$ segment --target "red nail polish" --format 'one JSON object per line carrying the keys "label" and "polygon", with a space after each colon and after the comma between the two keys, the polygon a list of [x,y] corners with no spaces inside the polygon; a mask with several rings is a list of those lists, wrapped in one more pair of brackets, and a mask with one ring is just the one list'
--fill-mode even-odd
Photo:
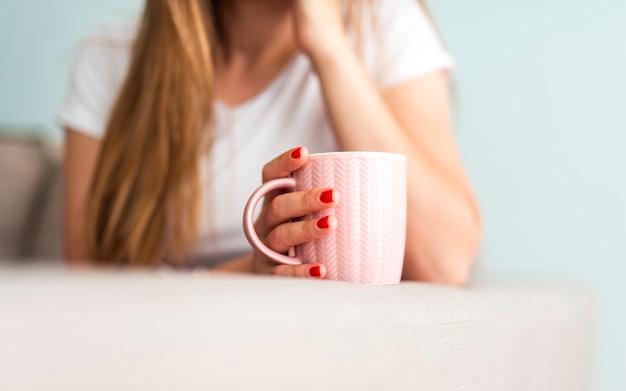
{"label": "red nail polish", "polygon": [[310,275],[314,277],[321,277],[321,267],[319,266],[314,266],[309,269],[309,271]]}
{"label": "red nail polish", "polygon": [[320,196],[320,199],[322,203],[329,203],[333,202],[333,190],[327,190],[323,192],[322,192]]}
{"label": "red nail polish", "polygon": [[317,221],[317,224],[318,228],[323,229],[329,228],[329,216],[325,216]]}
{"label": "red nail polish", "polygon": [[293,159],[297,159],[301,157],[301,151],[302,147],[298,147],[298,148],[294,150],[291,154],[291,156]]}

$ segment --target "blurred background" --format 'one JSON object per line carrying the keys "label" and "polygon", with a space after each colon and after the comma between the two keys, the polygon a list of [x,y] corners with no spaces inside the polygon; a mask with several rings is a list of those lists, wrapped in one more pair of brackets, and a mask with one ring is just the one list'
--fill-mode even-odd
{"label": "blurred background", "polygon": [[[477,0],[473,1],[431,0],[430,4],[446,42],[458,62],[459,112],[457,116],[457,131],[460,147],[483,208],[485,230],[481,267],[496,273],[567,277],[585,284],[595,292],[599,303],[596,364],[599,390],[626,390],[626,190],[626,27],[626,2],[622,0],[599,0],[592,2],[580,0]],[[64,95],[71,61],[79,41],[101,24],[134,18],[141,6],[141,0],[0,0],[0,135],[37,135],[60,145],[63,135],[54,122],[54,114]]]}

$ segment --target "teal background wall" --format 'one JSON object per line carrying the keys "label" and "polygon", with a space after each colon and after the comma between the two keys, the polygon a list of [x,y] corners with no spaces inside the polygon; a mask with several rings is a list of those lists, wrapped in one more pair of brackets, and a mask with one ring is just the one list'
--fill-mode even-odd
{"label": "teal background wall", "polygon": [[458,75],[461,106],[457,129],[463,154],[482,206],[485,228],[483,255],[486,267],[500,272],[563,276],[582,281],[594,289],[600,301],[598,331],[598,390],[626,390],[626,210],[626,0],[570,1],[546,0],[477,0],[473,1],[431,0],[431,4],[450,48],[459,61]]}
{"label": "teal background wall", "polygon": [[29,133],[40,133],[60,141],[62,135],[54,122],[54,114],[63,98],[69,74],[69,69],[76,47],[83,38],[103,23],[113,23],[135,17],[141,8],[142,0],[0,0],[0,127],[18,125],[27,128]]}
{"label": "teal background wall", "polygon": [[[472,1],[430,0],[431,5],[448,45],[458,61],[459,110],[457,132],[460,146],[483,209],[485,232],[482,256],[485,267],[499,273],[560,276],[584,282],[595,291],[599,302],[597,371],[599,390],[626,391],[626,25],[626,2],[622,0],[598,0],[591,2],[580,0],[476,0]],[[132,18],[140,6],[141,0],[0,0],[0,125],[18,125],[59,141],[62,133],[55,127],[53,116],[64,94],[70,62],[75,48],[82,38],[101,23]]]}

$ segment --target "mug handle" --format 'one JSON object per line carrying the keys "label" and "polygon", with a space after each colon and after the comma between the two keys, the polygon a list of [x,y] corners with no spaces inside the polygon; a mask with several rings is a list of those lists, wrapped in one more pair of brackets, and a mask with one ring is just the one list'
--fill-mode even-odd
{"label": "mug handle", "polygon": [[259,187],[250,197],[244,209],[243,222],[243,228],[247,239],[251,246],[267,257],[279,263],[290,265],[301,265],[303,260],[299,257],[291,257],[278,253],[266,246],[256,233],[254,225],[254,211],[259,201],[268,193],[274,190],[282,189],[290,191],[294,190],[296,186],[296,179],[289,177],[279,178],[268,181]]}

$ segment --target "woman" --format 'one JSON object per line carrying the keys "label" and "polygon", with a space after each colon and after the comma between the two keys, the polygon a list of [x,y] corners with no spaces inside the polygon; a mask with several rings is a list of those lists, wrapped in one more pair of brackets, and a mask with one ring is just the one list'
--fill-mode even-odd
{"label": "woman", "polygon": [[[425,7],[414,0],[341,1],[337,0],[147,0],[142,20],[137,26],[109,28],[87,40],[75,62],[70,92],[58,116],[66,129],[65,235],[67,256],[71,263],[93,262],[138,265],[181,262],[186,266],[205,266],[217,269],[304,277],[325,278],[324,264],[293,266],[277,265],[249,249],[241,230],[241,215],[245,201],[257,185],[256,172],[262,165],[262,180],[286,176],[303,165],[309,153],[336,150],[373,150],[400,153],[408,157],[408,219],[404,279],[462,285],[466,280],[480,237],[480,216],[453,139],[449,115],[448,72],[452,64],[425,14]],[[307,222],[291,222],[294,218],[333,207],[340,197],[331,189],[267,196],[256,227],[271,248],[282,253],[294,245],[333,233],[334,226]]]}

